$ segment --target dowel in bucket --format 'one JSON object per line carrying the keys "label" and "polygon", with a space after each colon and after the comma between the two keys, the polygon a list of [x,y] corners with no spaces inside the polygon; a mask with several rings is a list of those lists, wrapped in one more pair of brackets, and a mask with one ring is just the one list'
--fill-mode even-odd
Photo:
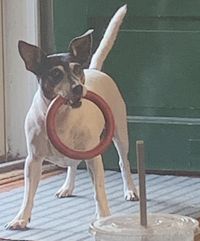
{"label": "dowel in bucket", "polygon": [[137,160],[137,164],[139,179],[139,185],[140,203],[140,223],[141,225],[146,227],[147,225],[147,215],[146,198],[146,189],[145,172],[145,166],[144,149],[144,142],[143,140],[140,140],[136,141],[136,150]]}

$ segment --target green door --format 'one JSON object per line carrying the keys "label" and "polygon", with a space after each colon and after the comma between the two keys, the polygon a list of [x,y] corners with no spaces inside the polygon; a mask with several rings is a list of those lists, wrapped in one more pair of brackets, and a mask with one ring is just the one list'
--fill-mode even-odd
{"label": "green door", "polygon": [[[148,170],[163,170],[200,171],[200,74],[200,0],[129,0],[125,1],[119,0],[54,0],[54,20],[55,40],[57,51],[64,51],[72,38],[81,34],[90,28],[95,28],[95,41],[93,46],[97,46],[109,20],[118,7],[126,2],[128,6],[128,13],[122,27],[115,45],[105,63],[104,71],[113,77],[118,85],[127,103],[130,146],[130,158],[132,168],[136,168],[135,143],[136,139],[144,139],[145,145],[147,166]],[[112,147],[105,155],[105,167],[113,169],[118,168],[116,151]]]}

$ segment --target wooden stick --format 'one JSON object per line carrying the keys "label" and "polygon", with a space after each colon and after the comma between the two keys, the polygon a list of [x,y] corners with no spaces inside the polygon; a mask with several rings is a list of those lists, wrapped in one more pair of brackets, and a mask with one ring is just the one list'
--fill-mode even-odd
{"label": "wooden stick", "polygon": [[139,178],[139,184],[140,202],[140,223],[141,225],[146,227],[147,225],[147,215],[146,198],[146,189],[145,172],[145,168],[144,151],[144,142],[143,140],[140,140],[136,141],[136,149],[137,159],[137,163]]}

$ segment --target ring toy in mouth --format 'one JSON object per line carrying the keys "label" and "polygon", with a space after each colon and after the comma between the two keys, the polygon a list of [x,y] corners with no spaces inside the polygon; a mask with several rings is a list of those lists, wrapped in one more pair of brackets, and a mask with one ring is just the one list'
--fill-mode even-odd
{"label": "ring toy in mouth", "polygon": [[52,144],[59,152],[68,157],[72,159],[79,160],[81,160],[90,159],[103,153],[107,148],[111,142],[114,134],[115,124],[114,125],[114,120],[112,112],[110,108],[103,98],[93,92],[88,90],[86,95],[82,98],[88,99],[87,100],[91,101],[98,106],[102,113],[104,117],[105,121],[105,127],[106,133],[104,137],[105,138],[102,138],[97,146],[90,150],[84,151],[74,150],[68,147],[64,144],[61,141],[56,132],[56,122],[55,120],[56,114],[58,110],[62,105],[66,103],[66,101],[64,97],[58,96],[52,101],[48,109],[46,119],[46,128],[48,137],[50,140]]}

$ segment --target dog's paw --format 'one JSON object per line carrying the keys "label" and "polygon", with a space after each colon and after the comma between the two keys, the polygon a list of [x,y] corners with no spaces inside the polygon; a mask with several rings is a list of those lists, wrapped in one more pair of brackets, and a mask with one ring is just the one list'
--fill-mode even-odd
{"label": "dog's paw", "polygon": [[29,221],[27,221],[23,219],[18,219],[20,220],[14,220],[7,224],[5,226],[6,229],[15,230],[25,230],[29,229],[27,227],[27,225]]}
{"label": "dog's paw", "polygon": [[131,191],[133,190],[128,190],[127,192],[126,190],[125,196],[124,194],[125,200],[130,201],[138,201],[139,200],[139,196],[138,196],[137,192]]}
{"label": "dog's paw", "polygon": [[73,189],[67,189],[69,188],[63,189],[65,188],[61,188],[55,193],[57,194],[55,194],[57,198],[63,198],[72,196]]}

